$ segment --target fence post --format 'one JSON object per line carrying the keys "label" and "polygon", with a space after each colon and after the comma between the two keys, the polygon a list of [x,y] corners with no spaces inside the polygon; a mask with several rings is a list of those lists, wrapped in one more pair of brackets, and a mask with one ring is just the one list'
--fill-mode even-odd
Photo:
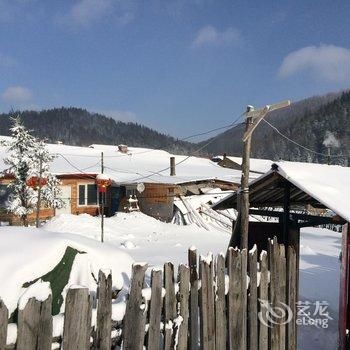
{"label": "fence post", "polygon": [[241,282],[242,304],[241,308],[242,316],[242,321],[241,325],[242,337],[241,342],[242,340],[242,347],[243,349],[247,349],[247,262],[248,264],[247,249],[245,248],[241,250],[241,274],[240,272],[242,283]]}
{"label": "fence post", "polygon": [[147,350],[158,350],[160,346],[160,324],[162,304],[162,270],[152,270],[151,277],[151,294],[150,307],[149,318],[148,341]]}
{"label": "fence post", "polygon": [[97,311],[96,334],[94,348],[102,350],[111,350],[111,329],[112,307],[112,278],[111,271],[108,271],[107,276],[103,271],[99,270],[98,291],[98,302]]}
{"label": "fence post", "polygon": [[145,263],[135,263],[132,268],[132,275],[129,298],[127,302],[126,311],[124,319],[123,340],[123,350],[142,350],[144,343],[146,312],[146,306],[143,302],[142,291],[145,273],[148,265]]}
{"label": "fence post", "polygon": [[188,341],[188,335],[189,313],[189,293],[190,275],[190,271],[188,267],[181,264],[179,267],[179,290],[178,294],[179,310],[179,315],[182,319],[182,323],[181,321],[178,332],[178,337],[177,350],[183,350],[187,349]]}
{"label": "fence post", "polygon": [[[284,304],[286,304],[286,266],[285,247],[282,243],[279,246],[279,271],[280,293],[280,301],[282,304],[280,306],[284,308]],[[287,321],[287,317],[285,317],[289,315],[286,315],[286,316],[280,319],[279,329],[280,343],[280,350],[285,350],[286,346],[286,326],[285,322]]]}
{"label": "fence post", "polygon": [[164,264],[164,283],[166,292],[164,302],[164,350],[169,350],[174,347],[174,343],[173,330],[174,332],[173,322],[177,315],[176,308],[175,286],[174,281],[174,267],[172,263],[168,262],[169,263]]}
{"label": "fence post", "polygon": [[265,317],[268,308],[264,305],[269,301],[268,290],[269,279],[268,264],[268,257],[266,251],[262,251],[260,255],[260,272],[259,295],[259,300],[260,298],[259,307],[259,316],[260,314],[259,321],[259,350],[268,350],[268,326],[262,321]]}
{"label": "fence post", "polygon": [[248,317],[248,344],[250,350],[254,350],[258,349],[258,338],[257,307],[258,303],[257,286],[257,247],[255,244],[253,248],[249,253],[249,259],[248,263],[250,283],[249,290],[250,291],[248,299],[248,312],[249,310]]}
{"label": "fence post", "polygon": [[212,259],[210,263],[204,259],[200,259],[200,278],[201,282],[200,301],[200,329],[201,349],[206,350],[211,349],[215,349],[215,325],[214,323],[215,319],[214,306],[213,283],[213,279],[211,267]]}
{"label": "fence post", "polygon": [[291,308],[292,312],[292,320],[288,323],[287,328],[287,349],[292,350],[296,349],[297,345],[297,336],[296,317],[297,289],[297,258],[296,253],[292,246],[288,246],[287,257],[287,305]]}
{"label": "fence post", "polygon": [[1,299],[0,300],[0,350],[5,350],[7,337],[8,315],[8,310],[7,308]]}
{"label": "fence post", "polygon": [[188,257],[190,272],[190,317],[189,322],[190,326],[189,335],[190,336],[189,343],[189,348],[192,350],[198,349],[198,315],[199,317],[198,310],[198,282],[197,259],[197,252],[195,248],[190,248],[188,252]]}
{"label": "fence post", "polygon": [[225,287],[225,255],[219,254],[216,261],[216,282],[217,288],[215,304],[215,316],[216,332],[215,330],[216,336],[216,350],[222,349],[226,349],[227,326],[226,317]]}
{"label": "fence post", "polygon": [[20,350],[31,349],[51,349],[52,341],[52,318],[51,314],[52,300],[51,294],[46,300],[42,302],[32,298],[29,299],[23,310],[19,308],[18,317],[18,324],[17,345],[16,349]]}
{"label": "fence post", "polygon": [[229,332],[229,350],[245,350],[244,343],[242,338],[244,333],[243,317],[243,313],[242,278],[242,256],[241,252],[237,249],[229,248],[228,252],[229,258],[229,289],[228,300],[229,308],[228,306]]}
{"label": "fence post", "polygon": [[90,349],[91,320],[91,300],[88,288],[84,287],[70,288],[67,293],[66,298],[64,321],[63,343],[63,347],[65,350],[86,349]]}

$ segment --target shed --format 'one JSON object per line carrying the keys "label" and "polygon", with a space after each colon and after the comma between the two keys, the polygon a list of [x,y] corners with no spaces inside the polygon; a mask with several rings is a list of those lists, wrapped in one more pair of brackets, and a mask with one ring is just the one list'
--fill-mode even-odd
{"label": "shed", "polygon": [[[300,227],[313,226],[332,223],[344,225],[342,232],[343,236],[341,270],[339,308],[339,338],[340,349],[345,350],[349,345],[350,313],[350,288],[349,284],[350,262],[350,168],[346,167],[307,163],[279,162],[273,164],[271,170],[257,179],[251,182],[249,187],[251,214],[278,218],[278,224],[270,224],[271,230],[265,227],[262,231],[261,226],[267,223],[255,226],[250,225],[249,240],[251,245],[255,241],[261,242],[261,233],[270,232],[270,235],[277,235],[280,242],[293,245],[299,252]],[[237,206],[237,191],[214,205],[213,208],[218,210]],[[308,206],[314,209],[314,215],[301,211]]]}

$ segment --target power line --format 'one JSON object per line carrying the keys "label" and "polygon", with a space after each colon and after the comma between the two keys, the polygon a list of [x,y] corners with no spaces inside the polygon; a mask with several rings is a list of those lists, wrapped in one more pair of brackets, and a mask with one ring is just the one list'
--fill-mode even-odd
{"label": "power line", "polygon": [[301,148],[305,150],[314,154],[319,155],[325,157],[339,158],[340,157],[346,157],[346,155],[331,155],[318,152],[311,149],[305,146],[300,144],[282,133],[280,130],[265,119],[262,120],[266,123],[282,137],[288,141]]}
{"label": "power line", "polygon": [[95,179],[95,176],[93,176],[90,174],[85,172],[81,169],[76,166],[63,155],[59,153],[57,155],[61,156],[65,161],[75,169],[81,173],[82,173],[88,177]]}

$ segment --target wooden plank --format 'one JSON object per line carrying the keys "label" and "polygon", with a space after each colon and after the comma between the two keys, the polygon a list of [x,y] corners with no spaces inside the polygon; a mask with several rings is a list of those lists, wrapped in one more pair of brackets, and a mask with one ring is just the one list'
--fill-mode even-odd
{"label": "wooden plank", "polygon": [[[286,264],[285,247],[282,243],[279,246],[279,281],[280,285],[279,291],[280,289],[280,307],[281,307],[287,312],[286,308],[285,307],[287,301],[286,298]],[[285,317],[280,318],[279,332],[280,342],[280,350],[285,350],[286,346],[286,325],[288,314],[286,313]]]}
{"label": "wooden plank", "polygon": [[287,340],[286,345],[288,350],[293,350],[297,348],[297,335],[296,316],[296,312],[297,294],[298,296],[297,289],[297,259],[295,250],[292,246],[288,246],[287,257],[287,305],[291,308],[292,312],[292,319],[287,325],[287,334],[286,336]]}
{"label": "wooden plank", "polygon": [[178,330],[178,335],[177,350],[183,350],[187,349],[188,343],[188,336],[189,314],[189,298],[190,276],[190,271],[188,267],[184,265],[179,265],[179,290],[178,294],[179,312],[179,316],[181,316],[182,320]]}
{"label": "wooden plank", "polygon": [[88,288],[80,287],[69,289],[67,293],[66,298],[64,321],[63,342],[63,347],[65,350],[86,349],[90,348],[91,318],[91,300]]}
{"label": "wooden plank", "polygon": [[41,302],[40,315],[39,327],[38,340],[37,349],[44,350],[51,350],[52,346],[53,330],[52,307],[52,296],[50,295],[45,301]]}
{"label": "wooden plank", "polygon": [[149,323],[147,347],[148,350],[158,350],[160,347],[160,325],[162,305],[162,270],[152,270],[151,279],[151,298],[150,302]]}
{"label": "wooden plank", "polygon": [[226,349],[227,326],[226,315],[225,278],[225,258],[223,254],[218,254],[216,262],[216,283],[217,287],[216,296],[215,307],[216,341],[216,349],[220,350],[221,349]]}
{"label": "wooden plank", "polygon": [[190,248],[188,252],[188,259],[190,271],[190,307],[189,330],[189,348],[192,350],[198,349],[198,319],[199,315],[198,304],[198,282],[197,259],[197,252],[195,248]]}
{"label": "wooden plank", "polygon": [[242,346],[243,349],[247,349],[247,276],[248,258],[247,249],[242,249],[241,252],[241,290],[242,304],[241,308],[242,318],[241,328]]}
{"label": "wooden plank", "polygon": [[206,260],[202,259],[200,262],[200,278],[201,282],[200,303],[200,329],[201,349],[206,350],[215,349],[215,345],[214,308],[213,282],[211,266]]}
{"label": "wooden plank", "polygon": [[269,299],[268,290],[269,279],[268,262],[268,257],[266,251],[262,251],[260,255],[260,270],[259,293],[259,300],[260,298],[259,309],[259,350],[268,350],[268,327],[266,321],[265,323],[266,317],[265,317],[267,310],[266,303],[268,303],[268,297]]}
{"label": "wooden plank", "polygon": [[30,298],[22,310],[19,306],[18,317],[18,324],[17,349],[21,350],[24,349],[51,349],[52,337],[52,319],[51,312],[52,298],[51,295],[43,302],[37,300],[34,298]]}
{"label": "wooden plank", "polygon": [[174,279],[174,267],[172,263],[169,262],[164,264],[164,283],[166,292],[164,300],[164,350],[169,350],[174,348],[174,336],[173,322],[177,315],[176,308],[175,284]]}
{"label": "wooden plank", "polygon": [[229,276],[229,287],[228,302],[229,336],[229,350],[244,350],[244,342],[242,338],[243,332],[243,313],[242,306],[243,308],[242,291],[242,256],[241,252],[237,249],[229,248],[228,252]]}
{"label": "wooden plank", "polygon": [[146,316],[146,308],[144,302],[143,303],[142,291],[145,273],[148,265],[144,263],[134,263],[132,269],[132,277],[129,298],[127,302],[126,311],[124,319],[123,340],[123,349],[128,350],[143,350],[144,341]]}
{"label": "wooden plank", "polygon": [[111,350],[111,330],[112,308],[112,279],[111,270],[106,273],[100,270],[99,272],[98,287],[98,293],[97,297],[98,299],[97,311],[96,330],[94,342],[94,348],[104,350]]}
{"label": "wooden plank", "polygon": [[248,268],[248,272],[250,280],[249,285],[248,310],[248,347],[250,350],[254,350],[258,349],[258,313],[257,309],[258,305],[257,280],[257,247],[255,244],[253,248],[249,253]]}
{"label": "wooden plank", "polygon": [[6,344],[7,335],[8,317],[8,310],[6,306],[0,298],[0,350],[5,350]]}

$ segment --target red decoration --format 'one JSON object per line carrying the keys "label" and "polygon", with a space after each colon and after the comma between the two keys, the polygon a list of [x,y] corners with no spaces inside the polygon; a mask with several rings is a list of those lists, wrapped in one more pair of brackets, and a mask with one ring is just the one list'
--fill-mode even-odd
{"label": "red decoration", "polygon": [[107,189],[107,187],[111,185],[112,181],[109,179],[96,179],[96,183],[98,187],[98,191],[101,193],[105,193]]}
{"label": "red decoration", "polygon": [[45,178],[40,178],[36,176],[35,176],[28,178],[26,182],[27,186],[35,188],[36,187],[43,186],[47,184],[47,179]]}

